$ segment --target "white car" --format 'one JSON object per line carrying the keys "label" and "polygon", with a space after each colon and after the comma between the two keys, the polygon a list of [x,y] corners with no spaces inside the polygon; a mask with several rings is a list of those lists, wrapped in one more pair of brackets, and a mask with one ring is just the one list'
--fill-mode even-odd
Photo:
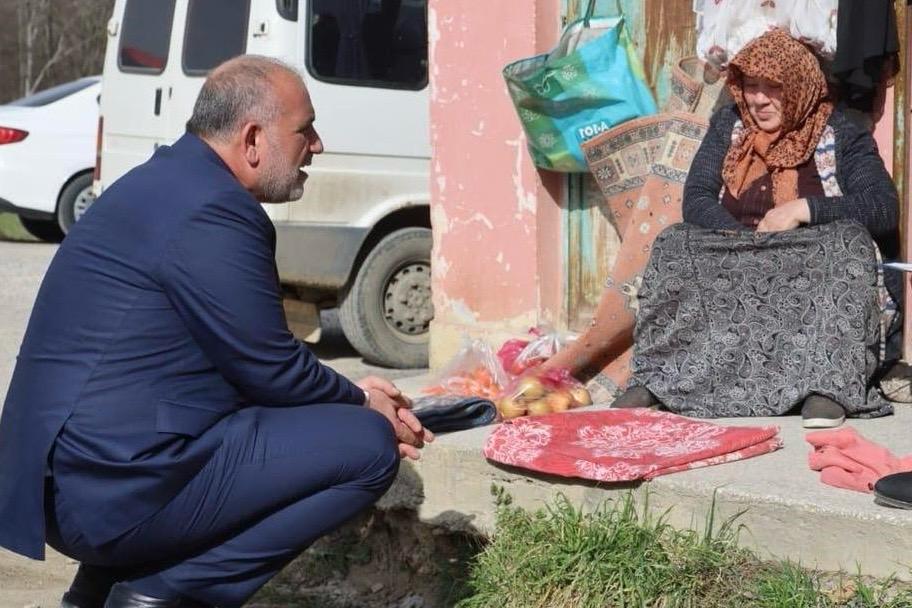
{"label": "white car", "polygon": [[101,78],[95,75],[50,88],[0,107],[0,212],[17,213],[28,232],[44,240],[59,241],[93,202],[92,188],[96,154]]}

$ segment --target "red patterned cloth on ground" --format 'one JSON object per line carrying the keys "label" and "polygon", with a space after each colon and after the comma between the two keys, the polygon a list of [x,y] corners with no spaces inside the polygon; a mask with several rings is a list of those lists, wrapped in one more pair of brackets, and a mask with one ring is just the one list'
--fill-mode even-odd
{"label": "red patterned cloth on ground", "polygon": [[544,473],[607,482],[619,482],[651,479],[660,475],[739,460],[771,452],[783,446],[776,427],[727,427],[664,412],[637,408],[564,413],[516,419],[502,424],[491,433],[484,448],[484,455],[492,461]]}

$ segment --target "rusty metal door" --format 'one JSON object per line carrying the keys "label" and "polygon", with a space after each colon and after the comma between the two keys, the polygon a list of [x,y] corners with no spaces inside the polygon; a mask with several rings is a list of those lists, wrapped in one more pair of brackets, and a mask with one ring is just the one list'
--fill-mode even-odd
{"label": "rusty metal door", "polygon": [[[894,5],[896,13],[900,45],[900,69],[894,85],[894,157],[893,176],[900,195],[902,258],[906,261],[912,260],[912,214],[909,209],[912,196],[912,157],[909,153],[912,133],[912,120],[909,115],[910,110],[909,101],[912,97],[912,76],[909,72],[912,61],[912,47],[909,43],[912,24],[912,12],[904,0],[895,0]],[[912,284],[907,273],[904,277],[903,336],[903,360],[907,363],[912,362]]]}
{"label": "rusty metal door", "polygon": [[[619,242],[618,237],[608,218],[602,196],[591,176],[587,174],[568,177],[564,254],[564,274],[567,278],[565,317],[571,330],[582,331],[590,321],[601,294],[603,285],[613,265]],[[624,15],[627,29],[645,69],[647,81],[661,108],[669,94],[671,68],[682,58],[694,55],[696,43],[695,20],[691,0],[598,0],[596,14],[607,16]],[[576,19],[584,9],[587,0],[561,0],[565,23]]]}

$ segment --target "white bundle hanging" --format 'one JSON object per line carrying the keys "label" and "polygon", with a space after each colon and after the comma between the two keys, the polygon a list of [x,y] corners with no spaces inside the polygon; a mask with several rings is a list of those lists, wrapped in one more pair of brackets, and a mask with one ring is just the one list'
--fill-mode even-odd
{"label": "white bundle hanging", "polygon": [[812,46],[819,55],[826,59],[832,59],[836,51],[836,35],[838,0],[694,0],[693,9],[697,16],[697,54],[700,58],[721,69],[749,42],[773,28],[781,28],[789,32],[791,36]]}

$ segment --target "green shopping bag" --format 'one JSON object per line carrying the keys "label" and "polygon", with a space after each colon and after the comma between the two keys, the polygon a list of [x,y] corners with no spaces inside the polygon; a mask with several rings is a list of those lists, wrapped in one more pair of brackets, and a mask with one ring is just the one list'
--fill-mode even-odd
{"label": "green shopping bag", "polygon": [[566,27],[556,48],[549,53],[517,61],[506,66],[503,73],[511,97],[527,136],[530,152],[536,165],[542,168],[564,172],[586,172],[587,168],[580,144],[625,121],[656,113],[656,104],[645,82],[644,71],[625,29],[623,17],[594,18],[595,0],[589,0],[585,16]]}

